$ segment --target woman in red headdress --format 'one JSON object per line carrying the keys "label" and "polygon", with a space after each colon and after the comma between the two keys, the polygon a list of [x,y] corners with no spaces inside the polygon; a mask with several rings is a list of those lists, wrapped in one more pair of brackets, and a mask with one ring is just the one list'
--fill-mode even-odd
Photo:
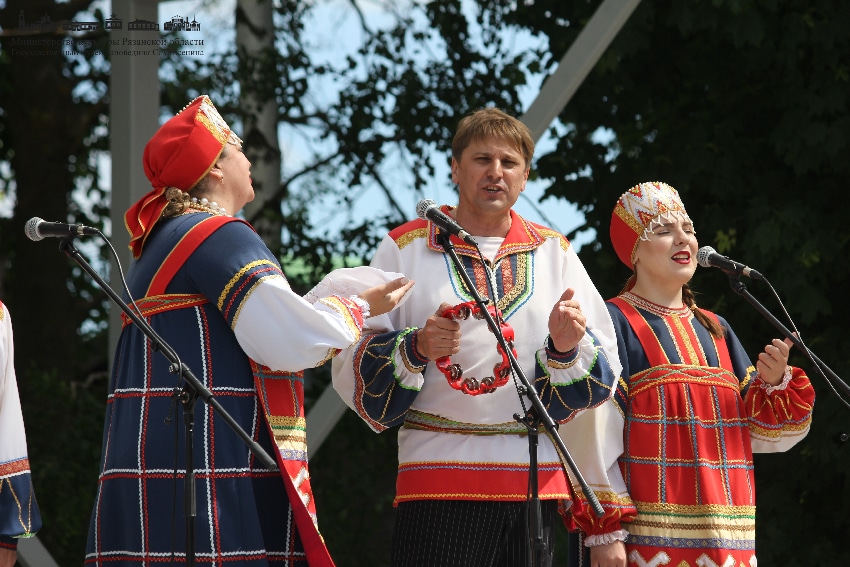
{"label": "woman in red headdress", "polygon": [[787,365],[790,342],[772,339],[753,365],[725,318],[697,307],[688,283],[696,270],[697,242],[694,227],[676,190],[665,183],[641,183],[620,196],[612,217],[611,239],[618,256],[633,272],[624,290],[607,304],[615,327],[623,370],[613,401],[599,410],[598,419],[608,424],[611,442],[605,449],[607,462],[620,464],[614,492],[629,495],[622,505],[637,508],[629,523],[605,522],[577,510],[570,518],[573,527],[582,531],[593,567],[668,565],[680,567],[755,566],[755,506],[753,452],[784,452],[806,437],[811,421],[815,392],[802,370]]}
{"label": "woman in red headdress", "polygon": [[[200,96],[160,128],[144,149],[144,167],[153,189],[126,212],[125,220],[136,262],[129,274],[129,290],[143,316],[245,431],[278,461],[279,470],[270,470],[259,461],[214,409],[202,402],[194,408],[194,471],[196,475],[195,562],[228,567],[334,565],[318,530],[307,465],[302,369],[319,365],[358,340],[366,318],[392,310],[413,283],[400,278],[361,291],[358,295],[326,295],[309,302],[292,291],[276,258],[246,222],[230,216],[254,198],[248,158],[242,153],[242,145],[207,96]],[[180,406],[173,393],[183,385],[136,325],[125,323],[115,354],[104,432],[101,469],[87,544],[85,565],[138,566],[186,561],[183,497],[184,445]]]}

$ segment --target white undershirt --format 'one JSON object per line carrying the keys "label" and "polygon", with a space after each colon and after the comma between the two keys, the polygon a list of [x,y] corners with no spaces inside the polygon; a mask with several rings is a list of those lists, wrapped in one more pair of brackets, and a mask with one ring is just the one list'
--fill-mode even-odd
{"label": "white undershirt", "polygon": [[504,237],[480,237],[476,236],[475,239],[484,257],[488,259],[492,262],[501,246],[504,241]]}

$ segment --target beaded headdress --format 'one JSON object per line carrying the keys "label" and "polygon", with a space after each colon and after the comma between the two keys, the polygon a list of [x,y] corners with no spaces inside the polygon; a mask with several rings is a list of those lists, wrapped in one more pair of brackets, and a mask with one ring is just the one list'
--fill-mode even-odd
{"label": "beaded headdress", "polygon": [[656,224],[660,224],[674,216],[679,216],[690,221],[684,206],[676,189],[662,182],[647,182],[636,185],[624,193],[617,202],[612,215],[610,234],[611,240],[619,259],[630,268],[633,268],[632,257],[639,240],[646,240]]}
{"label": "beaded headdress", "polygon": [[153,189],[133,205],[125,214],[125,225],[130,235],[130,247],[135,258],[140,257],[145,239],[167,205],[165,191],[169,186],[187,191],[196,185],[212,168],[227,143],[238,143],[239,139],[234,135],[207,95],[202,95],[196,98],[162,126],[158,130],[146,145],[143,156],[144,171]]}

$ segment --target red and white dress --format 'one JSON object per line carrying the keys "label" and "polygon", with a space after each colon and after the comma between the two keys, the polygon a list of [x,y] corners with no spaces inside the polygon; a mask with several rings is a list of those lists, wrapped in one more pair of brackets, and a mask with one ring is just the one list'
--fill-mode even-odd
{"label": "red and white dress", "polygon": [[[725,319],[706,311],[725,328],[725,338],[713,338],[687,307],[672,310],[652,303],[630,292],[607,302],[617,334],[623,371],[615,396],[608,408],[610,439],[620,439],[617,458],[610,452],[606,458],[618,460],[624,486],[638,512],[631,523],[623,525],[629,533],[627,544],[628,565],[722,566],[755,565],[755,492],[753,452],[778,452],[787,450],[803,439],[809,430],[815,394],[802,369],[789,368],[790,381],[771,388],[761,380],[746,353]],[[574,525],[587,533],[611,532],[621,527],[616,522],[606,526],[594,525],[594,518],[573,516]]]}

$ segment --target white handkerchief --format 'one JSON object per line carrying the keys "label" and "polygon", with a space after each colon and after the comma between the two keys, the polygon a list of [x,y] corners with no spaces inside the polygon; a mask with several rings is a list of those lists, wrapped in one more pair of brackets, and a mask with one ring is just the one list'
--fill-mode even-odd
{"label": "white handkerchief", "polygon": [[[405,276],[400,273],[388,272],[369,266],[360,266],[351,268],[342,268],[334,270],[325,276],[317,285],[304,295],[304,299],[311,303],[315,303],[319,299],[333,295],[347,298],[353,295],[357,295],[369,288],[392,281]],[[406,301],[411,294],[407,292],[398,303],[397,307]]]}

